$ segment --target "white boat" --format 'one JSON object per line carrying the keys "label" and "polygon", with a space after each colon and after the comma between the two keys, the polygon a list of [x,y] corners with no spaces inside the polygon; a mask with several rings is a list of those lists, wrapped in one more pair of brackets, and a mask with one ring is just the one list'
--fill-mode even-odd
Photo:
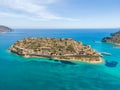
{"label": "white boat", "polygon": [[106,52],[101,52],[101,55],[106,55],[111,56],[113,54]]}

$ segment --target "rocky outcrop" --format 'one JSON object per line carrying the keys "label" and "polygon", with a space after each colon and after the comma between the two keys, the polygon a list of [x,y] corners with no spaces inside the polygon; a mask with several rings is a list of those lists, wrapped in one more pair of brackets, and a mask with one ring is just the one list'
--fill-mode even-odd
{"label": "rocky outcrop", "polygon": [[9,50],[12,52],[25,57],[44,57],[52,59],[64,60],[77,61],[81,61],[93,63],[99,63],[103,61],[100,58],[100,57],[99,53],[94,50],[89,46],[86,46],[81,43],[69,38],[62,38],[58,39],[54,38],[34,38],[28,37],[30,38],[26,38],[22,40],[17,41],[14,45],[11,46]]}
{"label": "rocky outcrop", "polygon": [[120,44],[120,31],[117,32],[113,33],[112,33],[110,37],[106,37],[102,39],[104,40],[101,41],[111,43]]}
{"label": "rocky outcrop", "polygon": [[0,33],[3,32],[11,32],[13,30],[11,28],[4,26],[0,25]]}

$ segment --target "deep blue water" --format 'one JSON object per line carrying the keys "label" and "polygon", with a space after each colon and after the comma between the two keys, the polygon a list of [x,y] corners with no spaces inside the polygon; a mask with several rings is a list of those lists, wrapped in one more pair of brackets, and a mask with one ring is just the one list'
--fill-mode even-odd
{"label": "deep blue water", "polygon": [[[120,49],[113,48],[111,47],[115,45],[114,44],[102,43],[101,40],[103,37],[108,36],[113,32],[117,31],[119,29],[66,29],[53,29],[55,30],[49,29],[17,29],[12,32],[1,34],[0,35],[0,90],[120,90]],[[109,61],[117,61],[118,63],[116,67],[109,67],[105,66],[105,63],[100,64],[96,64],[80,63],[76,63],[76,65],[67,64],[59,62],[49,60],[45,59],[31,58],[24,58],[11,53],[7,49],[18,40],[22,39],[29,36],[36,37],[47,37],[62,38],[60,37],[68,38],[72,38],[78,41],[82,41],[84,44],[88,44],[97,51],[102,52],[108,52],[112,54],[112,56],[103,56],[103,59]]]}

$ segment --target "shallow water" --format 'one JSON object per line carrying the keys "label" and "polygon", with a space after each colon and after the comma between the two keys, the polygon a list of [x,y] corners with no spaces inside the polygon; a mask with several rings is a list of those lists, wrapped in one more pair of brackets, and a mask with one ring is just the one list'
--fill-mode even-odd
{"label": "shallow water", "polygon": [[[120,49],[118,48],[113,48],[111,47],[115,45],[114,44],[102,43],[101,40],[103,37],[108,36],[112,32],[114,32],[118,30],[116,29],[96,29],[92,30],[86,29],[81,30],[77,29],[59,29],[55,30],[49,29],[50,30],[44,29],[30,29],[32,30],[24,29],[17,29],[13,31],[15,32],[3,33],[5,34],[0,34],[0,90],[120,90]],[[116,61],[118,62],[117,66],[112,68],[110,67],[105,66],[105,64],[99,64],[93,65],[95,64],[82,63],[78,63],[71,65],[73,64],[62,63],[58,61],[53,61],[45,59],[37,58],[25,58],[21,57],[9,52],[8,49],[12,44],[18,40],[22,39],[29,36],[36,37],[49,37],[62,38],[60,37],[68,38],[72,38],[78,41],[82,41],[84,44],[88,44],[96,50],[100,52],[108,52],[112,54],[111,56],[103,56],[103,59],[109,61]]]}

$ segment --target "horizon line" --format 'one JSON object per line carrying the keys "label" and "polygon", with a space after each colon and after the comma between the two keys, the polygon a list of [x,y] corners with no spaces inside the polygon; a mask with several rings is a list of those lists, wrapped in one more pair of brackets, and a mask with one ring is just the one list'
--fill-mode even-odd
{"label": "horizon line", "polygon": [[117,28],[38,28],[32,27],[34,28],[12,28],[15,29],[120,29],[120,26],[119,28],[115,27]]}

